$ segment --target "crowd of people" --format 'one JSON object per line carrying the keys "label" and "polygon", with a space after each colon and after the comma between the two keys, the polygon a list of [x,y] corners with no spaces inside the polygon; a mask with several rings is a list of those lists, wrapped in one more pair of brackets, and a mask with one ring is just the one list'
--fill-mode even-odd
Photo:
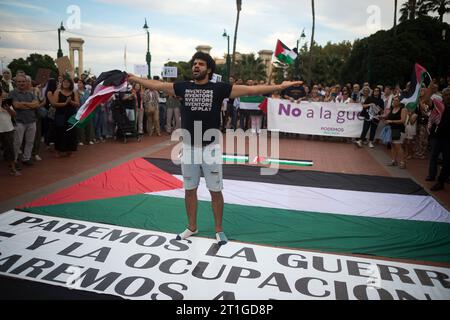
{"label": "crowd of people", "polygon": [[124,109],[131,126],[135,129],[137,135],[142,137],[146,134],[161,136],[164,131],[169,134],[173,131],[181,127],[180,111],[181,105],[180,100],[173,96],[166,96],[162,93],[142,88],[137,84],[128,87],[128,91],[114,95],[108,102],[100,105],[85,126],[72,128],[68,121],[87,100],[91,94],[96,78],[82,74],[80,78],[73,79],[68,76],[60,76],[56,79],[51,78],[44,84],[38,84],[22,71],[18,71],[13,77],[9,69],[4,69],[1,77],[0,140],[2,157],[8,162],[10,174],[14,176],[20,176],[23,166],[33,166],[37,161],[41,161],[40,151],[43,143],[47,149],[56,151],[55,156],[59,158],[71,157],[77,150],[79,146],[97,144],[116,137],[116,124],[113,118],[113,109],[116,104]]}
{"label": "crowd of people", "polygon": [[[445,182],[448,182],[449,151],[450,131],[448,97],[450,93],[450,76],[448,76],[446,85],[439,86],[437,79],[433,79],[428,88],[422,87],[417,108],[413,111],[406,108],[401,102],[410,90],[410,83],[403,89],[398,85],[394,87],[381,85],[373,86],[366,82],[362,85],[349,83],[345,85],[325,86],[318,84],[310,86],[306,84],[291,87],[281,92],[276,92],[270,97],[286,99],[294,103],[299,103],[303,101],[316,102],[332,102],[345,104],[352,103],[359,103],[364,107],[360,115],[364,120],[361,136],[357,139],[344,139],[344,141],[353,141],[359,149],[366,145],[370,148],[375,148],[376,144],[382,141],[382,137],[385,127],[389,127],[390,139],[384,142],[391,151],[391,162],[387,165],[405,169],[407,160],[414,159],[429,160],[429,167],[426,181],[432,182],[438,178],[438,166],[440,162],[445,162],[438,182],[432,187],[433,191],[443,190]],[[241,128],[245,130],[250,129],[252,133],[257,134],[267,125],[267,120],[260,110],[239,110],[239,98],[233,101],[225,100],[223,108],[222,121],[223,130]],[[438,109],[440,104],[443,108],[440,112],[438,122],[434,121],[433,110]],[[246,85],[253,85],[264,84],[251,80],[247,80]],[[243,84],[243,80],[230,78],[231,83]],[[292,135],[296,137],[301,137],[301,135]]]}
{"label": "crowd of people", "polygon": [[[89,97],[96,79],[83,74],[78,78],[73,79],[61,76],[56,79],[50,79],[44,84],[37,84],[22,71],[18,71],[14,77],[9,69],[4,69],[1,81],[2,108],[0,110],[0,141],[4,158],[8,163],[11,175],[19,176],[22,166],[31,166],[42,159],[39,153],[43,142],[48,149],[54,148],[56,157],[71,157],[78,147],[84,145],[93,145],[115,137],[116,127],[113,115],[113,106],[118,104],[125,109],[126,115],[130,122],[134,124],[137,134],[141,136],[147,134],[160,136],[165,132],[169,134],[181,126],[181,100],[174,96],[168,96],[161,92],[143,88],[138,84],[131,84],[126,92],[114,95],[108,102],[99,106],[94,115],[83,128],[69,129],[68,119],[73,116]],[[448,117],[448,111],[442,117],[441,123],[431,123],[431,114],[439,100],[448,109],[445,97],[450,95],[450,77],[447,77],[447,87],[439,87],[435,79],[428,88],[422,88],[418,108],[414,111],[409,111],[401,103],[402,98],[409,89],[409,83],[406,88],[378,85],[372,87],[369,83],[326,86],[320,84],[308,85],[304,83],[270,95],[270,97],[286,99],[295,102],[307,101],[312,102],[362,103],[363,108],[361,116],[365,118],[360,138],[352,140],[359,149],[366,145],[371,149],[380,141],[385,127],[390,126],[391,140],[387,145],[391,150],[392,160],[390,164],[404,170],[408,159],[429,159],[429,171],[426,180],[433,181],[437,179],[440,159],[448,145],[440,142],[443,138],[450,140]],[[267,125],[267,117],[259,110],[244,110],[240,108],[240,99],[226,99],[223,104],[221,121],[223,130],[240,128],[258,135]],[[265,85],[264,81],[246,80],[245,85]],[[231,77],[231,84],[243,85],[245,81]],[[443,184],[438,181],[435,190],[443,189]]]}

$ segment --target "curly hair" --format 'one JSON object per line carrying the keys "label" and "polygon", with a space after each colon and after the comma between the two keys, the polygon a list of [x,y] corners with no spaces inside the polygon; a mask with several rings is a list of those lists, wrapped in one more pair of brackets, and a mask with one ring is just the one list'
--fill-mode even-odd
{"label": "curly hair", "polygon": [[216,70],[216,64],[214,60],[209,54],[199,51],[193,55],[193,56],[190,62],[191,67],[191,69],[193,65],[195,60],[201,60],[206,62],[207,66],[207,68],[211,70],[211,72],[209,75],[209,80],[211,80]]}

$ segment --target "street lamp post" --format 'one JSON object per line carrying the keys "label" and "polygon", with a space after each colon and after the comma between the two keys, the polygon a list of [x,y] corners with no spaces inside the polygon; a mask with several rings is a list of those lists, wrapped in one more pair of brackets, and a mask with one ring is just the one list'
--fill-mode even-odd
{"label": "street lamp post", "polygon": [[301,40],[305,38],[306,38],[306,36],[303,29],[302,33],[301,34],[300,39],[297,40],[297,57],[295,63],[295,70],[294,75],[298,77],[299,75],[299,68],[300,56],[299,52]]}
{"label": "street lamp post", "polygon": [[231,65],[230,56],[230,37],[227,33],[226,30],[224,30],[223,37],[227,39],[227,48],[226,65],[226,83],[229,83],[230,76],[230,69]]}
{"label": "street lamp post", "polygon": [[234,39],[233,48],[232,63],[232,67],[234,71],[236,60],[236,49],[237,37],[239,22],[240,17],[240,13],[242,9],[242,0],[236,0],[237,12],[236,24],[235,28]]}
{"label": "street lamp post", "polygon": [[63,22],[61,22],[61,24],[59,28],[58,29],[58,38],[59,48],[57,53],[57,57],[59,58],[63,57],[63,53],[61,47],[61,32],[64,32],[65,30],[64,25],[63,27]]}
{"label": "street lamp post", "polygon": [[146,19],[145,18],[145,23],[143,27],[146,30],[147,34],[147,49],[146,60],[148,67],[148,79],[151,79],[151,62],[150,45],[150,38],[149,27],[148,27]]}

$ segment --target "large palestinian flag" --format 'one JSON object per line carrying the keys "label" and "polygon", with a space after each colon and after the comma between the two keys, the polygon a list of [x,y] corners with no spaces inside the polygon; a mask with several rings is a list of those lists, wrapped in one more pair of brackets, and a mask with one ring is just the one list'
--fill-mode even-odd
{"label": "large palestinian flag", "polygon": [[276,176],[260,176],[260,167],[224,164],[224,229],[231,242],[221,247],[215,244],[214,225],[209,193],[202,181],[198,191],[199,205],[198,209],[199,235],[185,241],[175,241],[175,235],[186,228],[186,219],[180,167],[165,159],[135,159],[71,187],[39,199],[13,211],[0,215],[0,280],[0,288],[10,293],[19,287],[24,296],[47,292],[69,295],[99,294],[103,297],[115,296],[132,299],[421,299],[450,299],[450,213],[414,182],[408,179],[290,170],[280,170]]}

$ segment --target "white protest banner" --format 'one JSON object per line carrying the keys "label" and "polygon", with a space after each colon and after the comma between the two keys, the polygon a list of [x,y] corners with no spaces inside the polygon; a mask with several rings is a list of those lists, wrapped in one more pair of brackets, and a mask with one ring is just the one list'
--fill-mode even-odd
{"label": "white protest banner", "polygon": [[163,78],[177,78],[178,76],[178,71],[177,67],[167,67],[166,65],[163,69],[163,75],[162,73]]}
{"label": "white protest banner", "polygon": [[214,73],[212,77],[211,82],[218,83],[216,82],[221,82],[222,80],[222,75],[219,75]]}
{"label": "white protest banner", "polygon": [[314,102],[301,102],[300,104],[292,103],[288,100],[274,99],[269,99],[268,106],[268,130],[292,133],[355,138],[360,137],[363,125],[364,118],[360,116],[362,109],[362,105],[358,103],[340,104],[336,103]]}
{"label": "white protest banner", "polygon": [[143,76],[147,76],[148,74],[148,66],[144,64],[140,64],[138,65],[134,65],[134,72],[136,75]]}
{"label": "white protest banner", "polygon": [[317,299],[330,300],[351,300],[450,299],[450,269],[446,268],[348,256],[261,246],[231,241],[223,246],[218,246],[214,239],[195,237],[181,241],[175,240],[175,234],[165,233],[33,214],[17,211],[10,211],[0,215],[0,275],[44,283],[67,288],[119,296],[129,299],[176,300],[208,300],[221,299],[254,300],[278,299],[283,300]]}

